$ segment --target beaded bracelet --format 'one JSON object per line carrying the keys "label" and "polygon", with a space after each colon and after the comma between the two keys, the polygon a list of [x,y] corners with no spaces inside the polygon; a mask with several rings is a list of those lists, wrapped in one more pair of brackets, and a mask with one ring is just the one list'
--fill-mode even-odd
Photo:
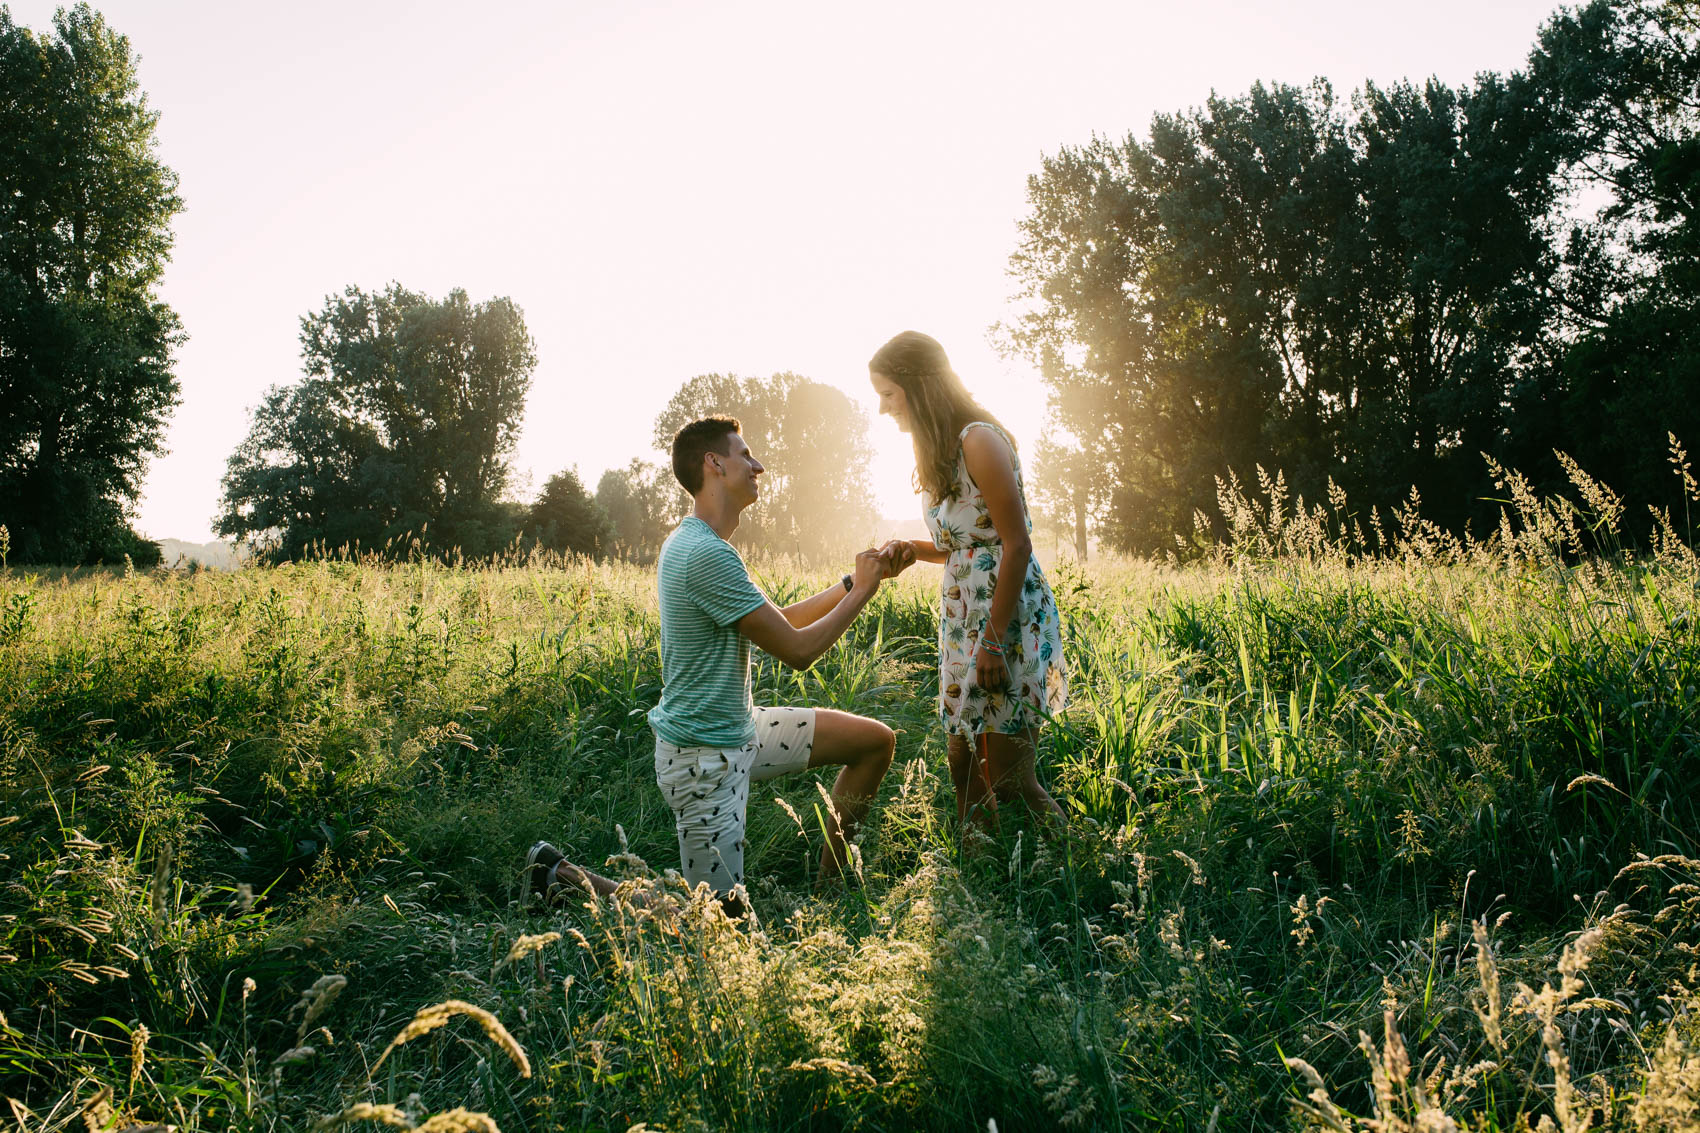
{"label": "beaded bracelet", "polygon": [[979,644],[980,648],[993,655],[1001,657],[1005,656],[1003,646],[994,639],[988,638],[982,638]]}

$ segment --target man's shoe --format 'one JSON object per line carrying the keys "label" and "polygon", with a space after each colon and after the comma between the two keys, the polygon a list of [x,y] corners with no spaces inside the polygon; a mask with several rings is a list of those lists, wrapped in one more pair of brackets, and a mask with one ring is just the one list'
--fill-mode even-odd
{"label": "man's shoe", "polygon": [[530,907],[535,900],[548,907],[561,888],[556,879],[556,867],[564,859],[564,855],[548,841],[537,841],[528,851],[522,878],[521,907]]}

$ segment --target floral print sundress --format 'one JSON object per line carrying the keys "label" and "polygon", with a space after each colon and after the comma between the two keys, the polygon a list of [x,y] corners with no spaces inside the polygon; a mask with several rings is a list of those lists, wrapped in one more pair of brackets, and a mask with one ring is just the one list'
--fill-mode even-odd
{"label": "floral print sundress", "polygon": [[1060,621],[1054,598],[1037,558],[1030,559],[1014,616],[1004,637],[1005,658],[1011,679],[1007,693],[988,693],[978,686],[974,671],[980,637],[985,627],[1004,550],[980,490],[969,475],[959,443],[971,428],[990,428],[1009,446],[1027,530],[1032,530],[1018,456],[1006,433],[989,422],[972,422],[959,435],[956,495],[939,501],[922,491],[924,517],[935,545],[948,551],[942,576],[939,639],[940,661],[938,714],[948,733],[972,736],[988,731],[1015,735],[1040,725],[1040,712],[1058,713],[1067,702],[1067,675],[1062,649]]}

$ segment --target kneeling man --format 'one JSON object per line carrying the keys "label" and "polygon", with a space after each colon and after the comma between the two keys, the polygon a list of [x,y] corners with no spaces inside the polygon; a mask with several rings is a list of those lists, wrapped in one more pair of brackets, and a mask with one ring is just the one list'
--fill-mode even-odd
{"label": "kneeling man", "polygon": [[[751,644],[797,669],[808,668],[834,644],[876,591],[882,578],[898,573],[911,562],[902,543],[863,552],[839,585],[780,609],[754,584],[739,553],[728,542],[744,509],[757,501],[763,467],[741,436],[737,419],[715,416],[681,428],[672,445],[672,470],[695,501],[693,511],[666,540],[658,561],[663,692],[648,718],[656,735],[655,768],[658,784],[675,814],[682,874],[691,885],[705,881],[735,913],[743,908],[737,890],[745,882],[745,818],[750,784],[806,768],[838,765],[821,866],[823,879],[838,875],[847,859],[843,841],[860,824],[893,758],[894,734],[884,723],[836,710],[754,706],[752,697]],[[534,844],[527,859],[526,888],[551,901],[569,888],[588,885],[601,895],[612,893],[616,883],[566,861],[552,845]]]}

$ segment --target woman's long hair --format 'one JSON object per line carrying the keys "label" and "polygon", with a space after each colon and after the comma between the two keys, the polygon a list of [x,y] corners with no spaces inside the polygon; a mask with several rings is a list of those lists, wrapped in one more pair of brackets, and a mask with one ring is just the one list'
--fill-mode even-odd
{"label": "woman's long hair", "polygon": [[956,474],[960,432],[969,422],[984,421],[1003,426],[971,396],[951,366],[942,345],[932,337],[916,331],[905,331],[892,338],[875,353],[869,364],[869,371],[893,381],[905,394],[916,463],[916,481],[935,501],[954,497],[960,489]]}

